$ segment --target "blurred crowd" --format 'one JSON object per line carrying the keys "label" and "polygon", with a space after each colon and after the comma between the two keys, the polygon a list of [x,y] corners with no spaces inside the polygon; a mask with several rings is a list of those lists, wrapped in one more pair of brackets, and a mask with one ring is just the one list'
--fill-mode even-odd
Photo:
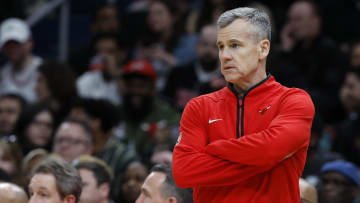
{"label": "blurred crowd", "polygon": [[[268,72],[285,86],[302,88],[310,94],[316,107],[316,112],[306,164],[301,181],[313,188],[312,197],[306,202],[356,202],[360,193],[360,179],[358,170],[360,166],[360,27],[355,25],[360,16],[360,1],[311,0],[279,1],[192,0],[112,0],[70,1],[70,41],[67,61],[58,61],[56,53],[58,30],[56,26],[60,13],[56,10],[32,27],[24,21],[51,0],[16,0],[0,2],[0,180],[8,184],[0,187],[0,197],[3,189],[10,190],[24,189],[27,195],[34,167],[49,157],[59,157],[79,170],[83,183],[90,188],[84,188],[79,202],[120,202],[131,203],[144,197],[141,188],[149,174],[163,169],[150,169],[155,165],[171,166],[172,150],[176,142],[182,110],[191,98],[218,90],[227,85],[220,72],[218,57],[216,20],[226,10],[242,6],[255,7],[267,11],[273,22],[270,57],[267,66]],[[98,163],[106,169],[96,170],[86,162]],[[105,189],[99,186],[106,183]]]}

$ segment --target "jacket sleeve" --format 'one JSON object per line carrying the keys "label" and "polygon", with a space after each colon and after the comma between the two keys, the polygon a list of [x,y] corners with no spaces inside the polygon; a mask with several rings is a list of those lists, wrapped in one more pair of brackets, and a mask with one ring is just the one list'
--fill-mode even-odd
{"label": "jacket sleeve", "polygon": [[[298,92],[296,93],[288,94],[280,104],[278,115],[273,119],[268,128],[260,132],[252,134],[245,134],[245,136],[236,139],[222,140],[218,140],[211,143],[207,146],[205,152],[225,160],[237,163],[254,166],[275,165],[279,162],[294,155],[299,150],[308,146],[310,138],[312,121],[314,116],[314,106],[309,96],[304,92]],[[246,156],[234,156],[234,154],[246,154]]]}
{"label": "jacket sleeve", "polygon": [[180,133],[177,144],[174,149],[172,166],[173,174],[176,184],[180,187],[190,187],[213,186],[223,186],[236,184],[262,172],[269,170],[271,167],[267,166],[261,167],[248,166],[230,162],[214,156],[205,153],[205,148],[208,143],[208,139],[205,128],[206,124],[202,118],[202,113],[204,111],[200,102],[192,99],[187,105],[183,113],[180,125]]}

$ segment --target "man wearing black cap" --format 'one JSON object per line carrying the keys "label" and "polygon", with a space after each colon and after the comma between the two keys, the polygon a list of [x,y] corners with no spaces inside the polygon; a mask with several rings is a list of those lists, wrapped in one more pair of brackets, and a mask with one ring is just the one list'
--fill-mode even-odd
{"label": "man wearing black cap", "polygon": [[319,187],[319,203],[354,203],[355,200],[359,192],[360,185],[360,181],[359,172],[355,165],[353,163],[340,160],[329,162],[322,167],[321,172],[320,180],[321,180]]}

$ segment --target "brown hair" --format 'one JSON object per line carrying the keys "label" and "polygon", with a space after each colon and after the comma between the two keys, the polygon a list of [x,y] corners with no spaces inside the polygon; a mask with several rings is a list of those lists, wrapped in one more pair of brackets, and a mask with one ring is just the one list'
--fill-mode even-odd
{"label": "brown hair", "polygon": [[65,161],[60,158],[53,157],[49,157],[42,161],[34,170],[32,174],[34,175],[39,173],[46,174],[50,174],[55,177],[57,190],[62,200],[69,195],[74,195],[76,199],[75,202],[78,203],[82,190],[82,183],[81,178],[78,172],[75,168]]}

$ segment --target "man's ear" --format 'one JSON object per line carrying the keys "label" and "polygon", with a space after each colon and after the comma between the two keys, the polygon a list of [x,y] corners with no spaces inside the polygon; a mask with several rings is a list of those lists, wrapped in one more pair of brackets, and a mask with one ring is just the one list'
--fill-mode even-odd
{"label": "man's ear", "polygon": [[110,191],[110,187],[109,183],[104,183],[99,186],[100,192],[100,194],[103,196],[101,197],[108,198],[109,196]]}
{"label": "man's ear", "polygon": [[259,43],[259,59],[262,60],[266,59],[269,53],[270,49],[270,41],[266,39],[265,40],[261,40]]}
{"label": "man's ear", "polygon": [[64,203],[75,203],[76,201],[76,197],[73,195],[67,195],[64,199]]}
{"label": "man's ear", "polygon": [[174,197],[169,197],[166,199],[166,203],[178,203],[178,200]]}

